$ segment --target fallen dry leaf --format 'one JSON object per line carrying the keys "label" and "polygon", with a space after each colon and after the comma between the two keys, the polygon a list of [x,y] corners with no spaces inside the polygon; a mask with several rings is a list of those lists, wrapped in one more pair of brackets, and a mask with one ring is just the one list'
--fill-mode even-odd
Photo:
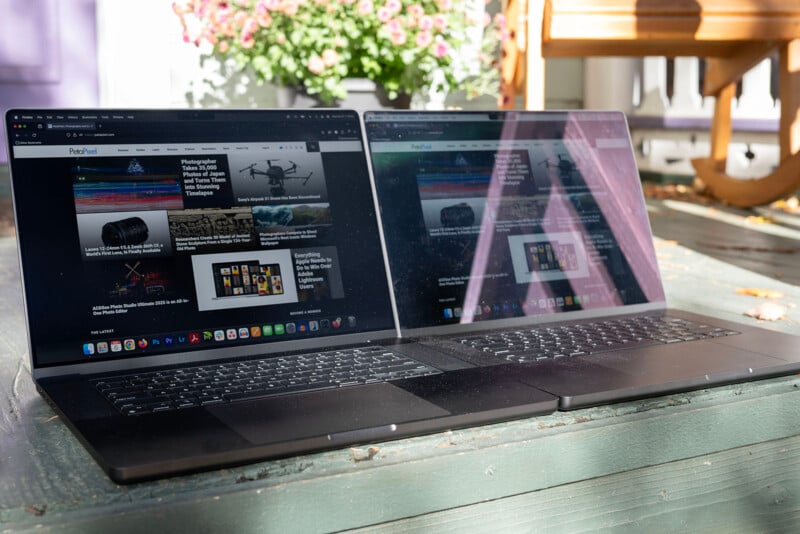
{"label": "fallen dry leaf", "polygon": [[770,207],[782,210],[788,213],[800,213],[800,200],[797,196],[791,198],[776,201],[771,204]]}
{"label": "fallen dry leaf", "polygon": [[753,215],[746,217],[745,222],[751,224],[774,224],[775,222],[773,218],[762,216],[756,216]]}
{"label": "fallen dry leaf", "polygon": [[663,247],[667,247],[676,246],[680,243],[679,242],[675,240],[663,240],[655,242],[655,246],[657,249]]}
{"label": "fallen dry leaf", "polygon": [[370,447],[365,450],[361,448],[350,448],[350,454],[353,461],[357,463],[359,462],[372,460],[376,454],[380,453],[380,448],[376,447]]}
{"label": "fallen dry leaf", "polygon": [[707,195],[703,190],[699,189],[695,186],[689,186],[682,184],[658,184],[647,182],[643,183],[643,193],[646,198],[664,200],[677,200],[702,204],[707,205],[714,203],[715,199]]}
{"label": "fallen dry leaf", "polygon": [[43,516],[46,512],[47,508],[47,504],[30,504],[25,507],[26,512],[38,517]]}
{"label": "fallen dry leaf", "polygon": [[745,312],[745,315],[759,320],[772,321],[780,320],[784,318],[787,310],[784,306],[771,302],[766,302]]}
{"label": "fallen dry leaf", "polygon": [[739,288],[735,290],[737,294],[753,296],[758,298],[777,299],[783,298],[784,294],[779,291],[761,288]]}

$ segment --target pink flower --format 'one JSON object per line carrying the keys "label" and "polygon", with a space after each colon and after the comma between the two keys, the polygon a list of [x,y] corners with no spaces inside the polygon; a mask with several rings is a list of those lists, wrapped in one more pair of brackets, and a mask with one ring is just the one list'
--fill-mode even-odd
{"label": "pink flower", "polygon": [[310,58],[308,62],[307,67],[310,72],[314,74],[320,74],[324,70],[325,66],[324,62],[320,57],[315,55]]}
{"label": "pink flower", "polygon": [[415,4],[408,6],[406,10],[407,10],[408,14],[415,18],[415,19],[421,17],[424,13],[424,8],[419,4]]}
{"label": "pink flower", "polygon": [[501,13],[497,13],[494,18],[494,22],[497,27],[502,30],[506,28],[506,17]]}
{"label": "pink flower", "polygon": [[361,0],[358,4],[357,10],[359,15],[364,16],[371,14],[374,6],[372,0]]}
{"label": "pink flower", "polygon": [[390,11],[392,15],[396,14],[400,12],[402,8],[402,3],[398,0],[387,0],[385,7]]}
{"label": "pink flower", "polygon": [[395,33],[403,31],[403,26],[401,20],[397,18],[391,20],[386,24],[386,28],[388,29],[390,33]]}
{"label": "pink flower", "polygon": [[271,16],[268,12],[264,12],[266,13],[256,15],[256,19],[258,23],[261,27],[267,28],[271,26],[273,20]]}
{"label": "pink flower", "polygon": [[401,30],[402,31],[391,33],[390,39],[392,43],[396,46],[401,46],[407,42],[407,36],[406,32]]}
{"label": "pink flower", "polygon": [[287,1],[283,8],[283,11],[286,15],[291,16],[297,14],[299,7],[297,1]]}
{"label": "pink flower", "polygon": [[428,31],[420,31],[416,36],[415,41],[416,45],[421,48],[425,48],[430,45],[433,40],[432,34]]}
{"label": "pink flower", "polygon": [[190,13],[193,11],[193,7],[190,2],[185,1],[173,2],[172,5],[173,12],[177,15],[181,15]]}
{"label": "pink flower", "polygon": [[439,7],[441,11],[446,11],[444,12],[450,11],[453,7],[453,0],[437,0],[437,4]]}
{"label": "pink flower", "polygon": [[244,11],[239,11],[234,15],[233,19],[236,25],[240,27],[243,27],[245,23],[248,19],[248,14]]}
{"label": "pink flower", "polygon": [[253,18],[248,18],[244,23],[242,27],[242,33],[252,34],[259,29],[259,23]]}
{"label": "pink flower", "polygon": [[340,56],[335,50],[331,49],[325,49],[322,53],[321,58],[323,62],[326,67],[330,67],[334,65],[339,62]]}
{"label": "pink flower", "polygon": [[225,53],[229,50],[230,46],[228,41],[223,40],[218,43],[217,49],[220,53],[224,54]]}
{"label": "pink flower", "polygon": [[433,18],[434,27],[441,32],[446,29],[448,25],[448,21],[447,17],[441,14],[436,14]]}
{"label": "pink flower", "polygon": [[428,31],[432,29],[434,25],[433,18],[428,15],[423,15],[419,20],[419,26],[420,30],[424,31]]}
{"label": "pink flower", "polygon": [[218,31],[224,35],[228,37],[234,37],[236,34],[232,24],[229,21],[219,26]]}
{"label": "pink flower", "polygon": [[212,30],[207,30],[209,31],[206,31],[204,36],[207,41],[213,45],[215,45],[218,41],[218,39],[216,35]]}
{"label": "pink flower", "polygon": [[277,37],[277,43],[281,45],[285,43],[287,39],[285,35],[286,34],[280,33]]}
{"label": "pink flower", "polygon": [[437,58],[443,58],[449,54],[449,48],[446,42],[441,42],[437,43],[435,48],[434,53]]}
{"label": "pink flower", "polygon": [[377,13],[377,17],[379,21],[384,23],[390,20],[392,16],[392,13],[386,7],[382,7],[378,9]]}
{"label": "pink flower", "polygon": [[280,9],[279,8],[280,4],[280,0],[265,0],[264,3],[267,9],[272,11]]}
{"label": "pink flower", "polygon": [[231,17],[230,16],[230,9],[220,9],[213,14],[210,18],[213,21],[219,24],[223,24],[229,21]]}
{"label": "pink flower", "polygon": [[243,34],[240,41],[240,46],[245,49],[250,49],[255,45],[255,41],[252,34]]}

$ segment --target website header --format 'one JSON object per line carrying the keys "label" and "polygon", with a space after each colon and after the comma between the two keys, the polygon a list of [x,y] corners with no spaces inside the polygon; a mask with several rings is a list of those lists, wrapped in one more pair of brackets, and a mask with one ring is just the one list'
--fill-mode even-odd
{"label": "website header", "polygon": [[82,144],[68,145],[26,145],[13,147],[14,158],[58,158],[126,156],[132,155],[143,156],[212,153],[231,153],[268,150],[283,153],[330,152],[360,152],[362,149],[360,141],[321,141],[317,143],[295,142],[255,143],[228,143],[188,144],[184,143],[166,144],[131,144],[103,145]]}

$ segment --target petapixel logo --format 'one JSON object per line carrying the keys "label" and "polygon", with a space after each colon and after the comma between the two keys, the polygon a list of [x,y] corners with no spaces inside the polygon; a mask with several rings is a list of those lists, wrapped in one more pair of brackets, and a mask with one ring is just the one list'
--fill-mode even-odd
{"label": "petapixel logo", "polygon": [[69,154],[77,156],[98,155],[98,148],[91,148],[87,147],[77,148],[69,147]]}

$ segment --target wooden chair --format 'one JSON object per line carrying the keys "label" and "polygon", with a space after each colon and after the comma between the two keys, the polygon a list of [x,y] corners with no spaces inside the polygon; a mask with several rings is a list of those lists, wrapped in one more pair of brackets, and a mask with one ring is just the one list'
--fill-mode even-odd
{"label": "wooden chair", "polygon": [[[707,58],[703,94],[717,97],[710,133],[711,149],[710,157],[693,160],[694,169],[714,196],[731,204],[745,207],[765,204],[790,194],[800,188],[800,0],[508,0],[506,11],[511,37],[505,45],[502,72],[506,106],[510,108],[515,94],[524,94],[526,109],[542,109],[544,102],[544,58],[578,56],[695,56]],[[748,70],[778,49],[779,55],[779,92],[781,111],[779,131],[780,163],[774,172],[758,179],[739,179],[729,176],[725,171],[731,132],[731,106],[737,83]]]}

